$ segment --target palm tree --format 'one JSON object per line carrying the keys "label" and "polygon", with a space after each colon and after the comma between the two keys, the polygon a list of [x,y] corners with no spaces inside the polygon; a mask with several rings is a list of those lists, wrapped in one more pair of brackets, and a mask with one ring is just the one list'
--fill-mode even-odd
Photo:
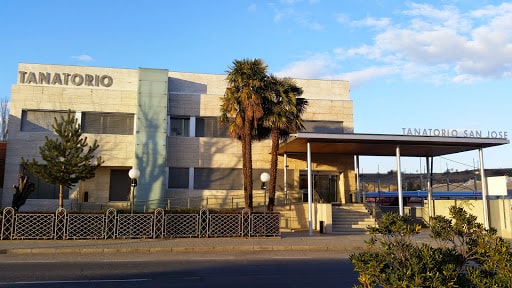
{"label": "palm tree", "polygon": [[245,208],[251,210],[253,207],[252,191],[253,187],[252,172],[252,141],[257,138],[258,133],[257,130],[259,119],[263,116],[262,99],[264,95],[264,86],[267,75],[267,65],[260,59],[244,59],[240,60],[234,60],[232,66],[228,66],[227,77],[227,87],[224,96],[221,100],[221,114],[219,117],[219,123],[225,125],[229,125],[230,136],[241,141],[242,147],[242,157],[244,188]]}
{"label": "palm tree", "polygon": [[278,156],[279,142],[287,139],[290,133],[294,133],[299,130],[304,128],[302,118],[304,112],[308,103],[306,99],[297,97],[302,95],[303,89],[297,85],[293,79],[289,78],[278,78],[271,74],[267,80],[267,90],[268,96],[264,97],[265,101],[264,105],[265,115],[261,121],[263,126],[271,129],[271,162],[270,169],[269,192],[268,211],[272,212],[275,204],[276,184],[277,174]]}

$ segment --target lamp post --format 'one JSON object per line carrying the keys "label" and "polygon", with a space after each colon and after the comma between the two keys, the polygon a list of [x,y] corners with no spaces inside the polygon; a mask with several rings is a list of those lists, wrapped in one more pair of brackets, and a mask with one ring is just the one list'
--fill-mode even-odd
{"label": "lamp post", "polygon": [[266,212],[266,201],[267,183],[270,179],[270,177],[269,173],[266,172],[262,172],[260,176],[260,180],[262,181],[262,185],[261,188],[264,189],[264,212]]}
{"label": "lamp post", "polygon": [[133,214],[134,208],[134,194],[135,188],[137,185],[137,180],[140,175],[140,171],[136,168],[133,168],[129,170],[128,175],[131,180],[130,196],[130,200],[131,214]]}

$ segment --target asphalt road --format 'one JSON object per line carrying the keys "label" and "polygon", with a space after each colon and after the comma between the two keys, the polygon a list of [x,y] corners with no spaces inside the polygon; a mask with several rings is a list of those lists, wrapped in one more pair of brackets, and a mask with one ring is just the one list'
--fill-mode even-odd
{"label": "asphalt road", "polygon": [[244,252],[148,254],[142,253],[104,254],[75,255],[71,254],[11,255],[0,255],[0,287],[93,287],[97,288],[108,287],[250,287],[351,287],[357,283],[357,276],[348,258],[347,252],[298,251],[291,253],[287,251],[252,251]]}

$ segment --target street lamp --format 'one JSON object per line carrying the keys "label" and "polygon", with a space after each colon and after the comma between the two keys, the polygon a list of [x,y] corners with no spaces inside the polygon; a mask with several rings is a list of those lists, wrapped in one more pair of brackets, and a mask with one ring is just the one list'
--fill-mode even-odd
{"label": "street lamp", "polygon": [[134,208],[134,194],[135,188],[137,185],[137,180],[140,175],[140,171],[136,168],[133,168],[129,170],[128,175],[131,180],[130,196],[130,200],[131,214],[133,214]]}
{"label": "street lamp", "polygon": [[266,212],[266,201],[267,183],[270,179],[270,177],[269,173],[265,172],[264,172],[260,174],[260,179],[262,182],[261,188],[264,189],[264,212]]}

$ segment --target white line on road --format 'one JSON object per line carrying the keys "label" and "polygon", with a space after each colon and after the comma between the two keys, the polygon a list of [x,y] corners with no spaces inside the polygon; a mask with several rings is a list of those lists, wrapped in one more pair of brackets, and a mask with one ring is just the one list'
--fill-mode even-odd
{"label": "white line on road", "polygon": [[[41,281],[21,282],[12,282],[11,284],[49,284],[70,283],[90,283],[111,282],[134,282],[151,281],[151,279],[146,279],[142,278],[140,279],[109,279],[89,280],[77,280],[57,281]],[[1,284],[8,284],[10,283],[0,283]]]}
{"label": "white line on road", "polygon": [[190,258],[186,260],[197,260],[201,261],[210,260],[221,260],[219,261],[226,260],[230,260],[237,259],[234,257],[202,257],[198,258]]}
{"label": "white line on road", "polygon": [[313,259],[313,257],[305,256],[276,256],[271,258],[275,259]]}

